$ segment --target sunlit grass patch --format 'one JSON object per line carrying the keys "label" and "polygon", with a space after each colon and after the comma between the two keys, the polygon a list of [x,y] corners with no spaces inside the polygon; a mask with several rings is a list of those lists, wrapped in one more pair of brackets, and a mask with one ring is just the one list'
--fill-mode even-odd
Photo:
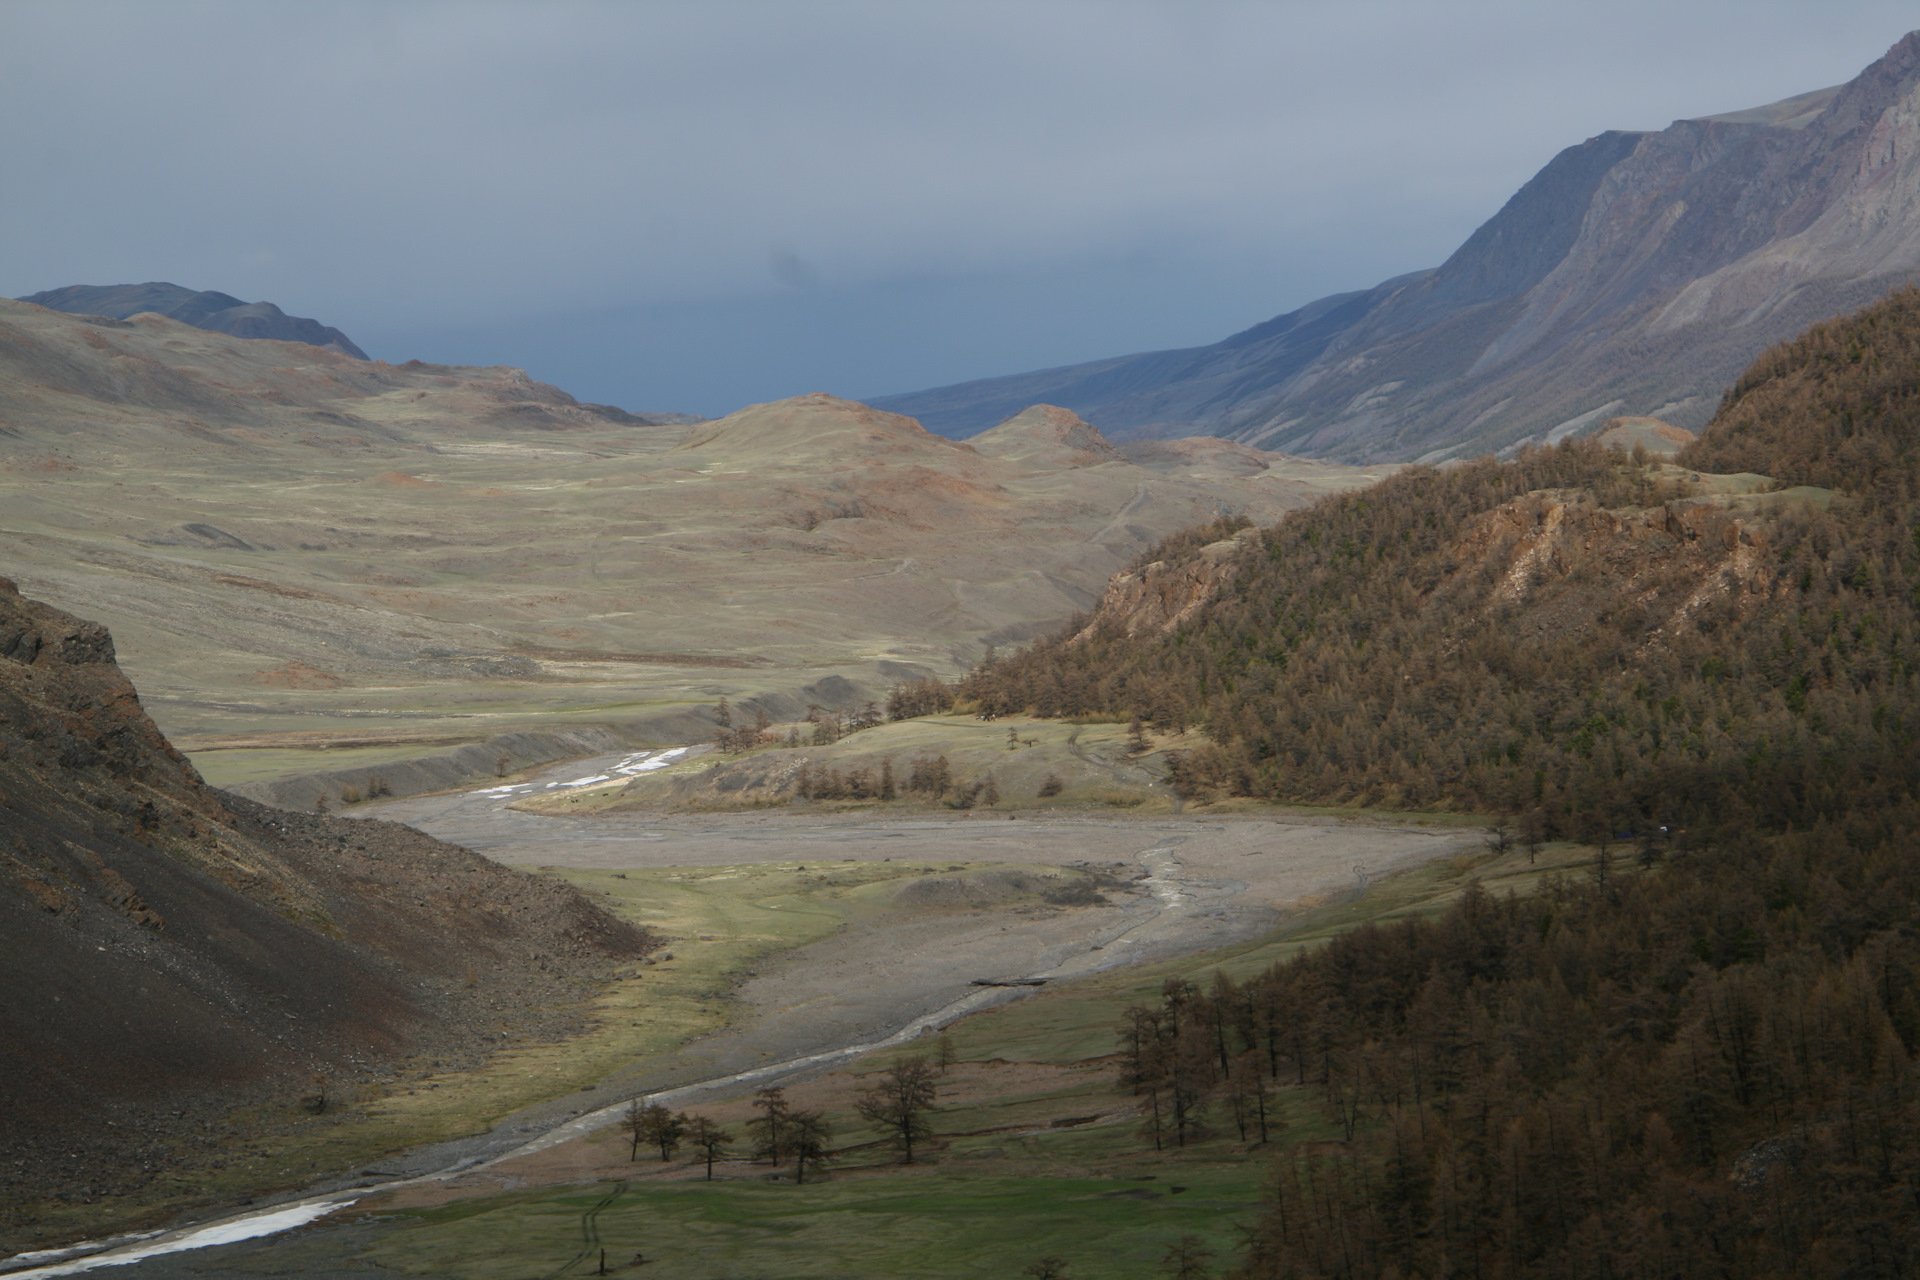
{"label": "sunlit grass patch", "polygon": [[644,1276],[712,1280],[755,1277],[1017,1277],[1024,1266],[1044,1254],[1062,1255],[1084,1276],[1155,1276],[1166,1249],[1183,1234],[1199,1235],[1223,1256],[1237,1245],[1236,1225],[1257,1213],[1259,1200],[1245,1171],[1234,1164],[1181,1168],[1178,1182],[1157,1177],[985,1177],[939,1167],[906,1178],[839,1176],[799,1186],[761,1181],[628,1184],[596,1213],[590,1230],[582,1222],[617,1184],[605,1184],[538,1199],[508,1197],[409,1212],[417,1223],[387,1236],[369,1251],[366,1259],[403,1272],[504,1280],[554,1274],[578,1257],[570,1275],[591,1273],[604,1246],[610,1269],[645,1254]]}

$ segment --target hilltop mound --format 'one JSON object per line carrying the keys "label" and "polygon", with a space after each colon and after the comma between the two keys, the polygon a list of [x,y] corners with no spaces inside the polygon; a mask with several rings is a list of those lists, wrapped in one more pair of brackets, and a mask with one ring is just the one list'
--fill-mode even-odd
{"label": "hilltop mound", "polygon": [[948,461],[975,456],[971,449],[928,432],[914,419],[824,393],[810,394],[752,406],[700,426],[671,453],[707,455],[737,461],[780,460],[904,460],[917,457]]}
{"label": "hilltop mound", "polygon": [[550,1034],[563,1029],[579,983],[648,948],[649,940],[558,882],[514,872],[396,824],[295,816],[213,791],[146,717],[103,628],[24,598],[0,578],[0,904],[0,1205],[0,1229],[21,1227],[33,1196],[87,1196],[128,1189],[176,1162],[165,1151],[180,1132],[217,1121],[234,1107],[275,1097],[289,1105],[321,1075],[345,1085],[406,1054],[431,1051],[468,1057],[506,1032]]}
{"label": "hilltop mound", "polygon": [[1121,459],[1123,454],[1094,427],[1068,409],[1043,404],[1031,406],[968,441],[979,453],[1019,462],[1033,461],[1052,468],[1087,466]]}
{"label": "hilltop mound", "polygon": [[1595,436],[1596,441],[1605,446],[1630,451],[1637,443],[1649,453],[1662,456],[1672,456],[1697,439],[1694,433],[1652,417],[1637,416],[1616,418],[1606,422]]}
{"label": "hilltop mound", "polygon": [[307,318],[291,316],[269,301],[250,303],[217,291],[194,291],[164,281],[135,285],[92,286],[78,285],[38,293],[18,300],[62,311],[124,320],[141,313],[155,313],[204,329],[243,338],[296,341],[366,361],[367,355],[340,330]]}

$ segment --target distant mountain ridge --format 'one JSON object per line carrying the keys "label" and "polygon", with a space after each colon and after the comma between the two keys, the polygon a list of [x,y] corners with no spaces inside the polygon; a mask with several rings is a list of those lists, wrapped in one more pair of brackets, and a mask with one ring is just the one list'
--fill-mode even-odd
{"label": "distant mountain ridge", "polygon": [[1920,32],[1909,34],[1853,81],[1745,111],[1678,122],[1662,132],[1606,132],[1559,153],[1440,267],[1320,300],[1206,347],[1134,355],[870,400],[874,406],[915,416],[939,433],[966,437],[1040,401],[1071,408],[1117,441],[1209,433],[1276,451],[1346,460],[1445,460],[1578,433],[1618,415],[1652,415],[1691,429],[1704,425],[1727,387],[1760,351],[1817,320],[1884,296],[1920,269]]}
{"label": "distant mountain ridge", "polygon": [[272,302],[247,303],[238,298],[216,291],[195,291],[165,282],[101,286],[78,285],[45,291],[18,300],[73,314],[92,314],[120,320],[149,311],[204,329],[240,337],[302,342],[364,360],[368,357],[343,331],[311,319],[288,315]]}

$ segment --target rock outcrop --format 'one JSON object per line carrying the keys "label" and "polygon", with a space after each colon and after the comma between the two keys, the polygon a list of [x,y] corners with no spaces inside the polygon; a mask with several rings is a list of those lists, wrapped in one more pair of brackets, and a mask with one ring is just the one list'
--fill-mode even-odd
{"label": "rock outcrop", "polygon": [[1250,528],[1233,538],[1206,544],[1188,555],[1171,561],[1159,560],[1116,574],[1110,581],[1095,612],[1077,638],[1086,638],[1098,631],[1113,629],[1131,637],[1144,632],[1170,632],[1196,614],[1234,574],[1239,553],[1258,542],[1259,530]]}
{"label": "rock outcrop", "polygon": [[[1493,582],[1486,610],[1525,630],[1577,631],[1599,614],[1639,595],[1643,579],[1680,574],[1696,582],[1664,625],[1677,626],[1708,600],[1730,597],[1759,604],[1773,591],[1776,577],[1764,534],[1727,499],[1712,497],[1666,502],[1643,511],[1613,511],[1546,490],[1502,504],[1472,522],[1449,550],[1446,583]],[[1180,555],[1116,574],[1075,642],[1168,633],[1200,615],[1209,603],[1238,580],[1247,558],[1263,554],[1262,530],[1251,528]]]}

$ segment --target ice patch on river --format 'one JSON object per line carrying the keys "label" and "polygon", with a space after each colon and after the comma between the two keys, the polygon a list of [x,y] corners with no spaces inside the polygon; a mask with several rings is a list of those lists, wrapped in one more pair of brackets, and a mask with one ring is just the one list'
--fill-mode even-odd
{"label": "ice patch on river", "polygon": [[603,766],[604,771],[577,778],[563,778],[544,782],[532,781],[477,790],[473,794],[490,797],[515,798],[539,792],[583,788],[631,778],[665,767],[686,754],[690,748],[682,747],[656,751],[643,751],[623,757],[610,766]]}
{"label": "ice patch on river", "polygon": [[[270,1235],[302,1226],[353,1202],[355,1194],[277,1207],[262,1213],[224,1220],[204,1227],[171,1234],[147,1243],[23,1270],[4,1272],[12,1280],[64,1276],[106,1267],[130,1264],[152,1257],[244,1241]],[[8,1261],[17,1263],[34,1255],[20,1255]],[[71,1254],[74,1250],[46,1251]],[[81,1245],[74,1249],[85,1249],[91,1246]]]}

